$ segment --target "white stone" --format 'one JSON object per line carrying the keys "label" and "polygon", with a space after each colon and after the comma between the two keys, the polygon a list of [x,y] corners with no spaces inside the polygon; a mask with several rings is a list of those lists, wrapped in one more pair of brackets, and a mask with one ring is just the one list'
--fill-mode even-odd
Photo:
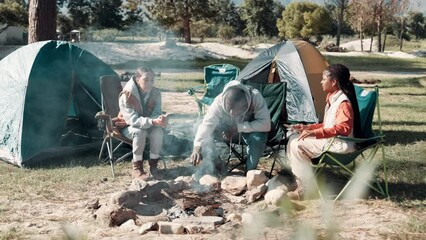
{"label": "white stone", "polygon": [[223,190],[228,192],[234,195],[239,195],[244,191],[246,190],[247,186],[246,187],[247,183],[246,177],[242,176],[228,176],[222,180],[221,187]]}
{"label": "white stone", "polygon": [[129,220],[120,225],[120,228],[123,229],[135,230],[137,227],[134,220],[132,219]]}
{"label": "white stone", "polygon": [[242,217],[241,214],[235,213],[231,213],[226,217],[226,221],[236,222],[240,222],[242,221]]}
{"label": "white stone", "polygon": [[200,184],[203,185],[210,187],[215,188],[219,185],[220,185],[220,182],[218,178],[210,175],[205,175],[201,177],[199,181]]}
{"label": "white stone", "polygon": [[133,178],[131,185],[129,186],[129,190],[138,191],[143,191],[148,185],[149,184],[145,181],[141,179],[135,178],[134,180]]}
{"label": "white stone", "polygon": [[247,187],[249,190],[258,186],[266,183],[269,179],[262,170],[251,170],[247,172]]}
{"label": "white stone", "polygon": [[120,206],[122,206],[128,208],[133,208],[139,205],[139,204],[141,200],[141,195],[139,191],[120,191],[122,192],[117,192],[113,194],[110,198],[110,203],[113,204]]}
{"label": "white stone", "polygon": [[283,199],[287,198],[286,192],[282,189],[278,188],[279,189],[274,189],[270,191],[267,192],[264,197],[265,201],[268,205],[272,205],[276,206],[280,204]]}
{"label": "white stone", "polygon": [[159,228],[159,232],[163,234],[183,234],[184,232],[184,227],[183,225],[179,223],[169,222],[158,222]]}
{"label": "white stone", "polygon": [[268,188],[267,187],[265,184],[262,184],[252,189],[247,192],[246,193],[247,202],[251,203],[257,200],[261,197],[266,193]]}
{"label": "white stone", "polygon": [[149,231],[153,230],[155,228],[156,224],[158,229],[158,225],[156,223],[152,222],[149,222],[144,224],[139,228],[138,232],[141,236],[142,235],[148,232]]}

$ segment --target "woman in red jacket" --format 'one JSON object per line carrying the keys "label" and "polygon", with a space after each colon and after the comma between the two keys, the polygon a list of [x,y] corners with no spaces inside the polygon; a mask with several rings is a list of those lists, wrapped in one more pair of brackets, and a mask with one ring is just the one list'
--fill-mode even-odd
{"label": "woman in red jacket", "polygon": [[327,94],[324,121],[321,123],[307,125],[297,124],[292,127],[298,133],[292,135],[287,146],[287,154],[293,173],[296,177],[297,186],[294,186],[287,194],[290,199],[295,200],[302,200],[305,192],[305,186],[309,186],[314,176],[311,166],[311,159],[318,157],[327,149],[332,152],[346,153],[356,151],[355,143],[333,138],[338,135],[353,137],[361,137],[359,109],[353,84],[350,80],[350,73],[348,68],[341,64],[335,64],[329,66],[324,70],[321,83],[323,89]]}

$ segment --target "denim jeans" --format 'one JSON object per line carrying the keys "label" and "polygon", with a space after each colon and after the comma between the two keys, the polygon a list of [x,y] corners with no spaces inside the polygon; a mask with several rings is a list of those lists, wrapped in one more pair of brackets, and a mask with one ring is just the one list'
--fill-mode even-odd
{"label": "denim jeans", "polygon": [[247,171],[251,170],[256,169],[258,163],[260,158],[264,152],[268,135],[268,133],[266,132],[253,132],[251,133],[242,133],[242,138],[247,146],[247,156],[246,169]]}

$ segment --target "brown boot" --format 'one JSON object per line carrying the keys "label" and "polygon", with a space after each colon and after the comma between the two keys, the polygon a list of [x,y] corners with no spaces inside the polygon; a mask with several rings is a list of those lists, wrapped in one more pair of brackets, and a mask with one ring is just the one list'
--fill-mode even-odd
{"label": "brown boot", "polygon": [[295,185],[297,185],[297,187],[292,191],[287,192],[287,197],[291,200],[298,200],[300,201],[304,199],[304,194],[305,190],[304,186],[302,182],[299,178],[296,178]]}
{"label": "brown boot", "polygon": [[149,159],[148,161],[150,168],[150,174],[156,179],[161,179],[165,176],[164,175],[161,170],[158,169],[158,161],[161,159]]}
{"label": "brown boot", "polygon": [[144,180],[148,179],[148,175],[144,172],[143,167],[143,161],[133,161],[132,177],[134,178],[138,178],[139,179]]}

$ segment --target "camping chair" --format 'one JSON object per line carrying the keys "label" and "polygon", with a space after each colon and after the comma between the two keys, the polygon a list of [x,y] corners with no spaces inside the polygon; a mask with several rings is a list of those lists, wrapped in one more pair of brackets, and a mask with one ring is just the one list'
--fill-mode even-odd
{"label": "camping chair", "polygon": [[[271,122],[271,129],[268,134],[268,138],[265,151],[269,151],[269,155],[273,157],[273,161],[272,166],[269,173],[269,177],[272,177],[272,172],[275,166],[276,161],[278,157],[278,153],[282,146],[285,145],[286,139],[285,129],[283,125],[285,121],[286,117],[285,101],[286,97],[286,82],[270,83],[263,83],[246,81],[244,84],[249,85],[256,89],[260,91],[266,102],[268,108],[270,112]],[[230,165],[230,161],[232,153],[238,158],[239,162],[235,165],[231,167],[229,171],[231,171],[246,162],[246,157],[244,151],[244,146],[240,143],[227,143],[230,148],[231,154],[228,155],[227,165]],[[241,153],[236,149],[236,145],[240,145]]]}
{"label": "camping chair", "polygon": [[[224,86],[230,81],[236,79],[239,73],[239,68],[230,64],[216,64],[214,65],[210,65],[204,68],[204,86],[199,86],[193,87],[188,90],[188,94],[194,97],[198,107],[199,118],[201,118],[204,114],[207,106],[211,105],[215,97],[219,95],[223,90]],[[196,92],[205,92],[201,99],[196,96]]]}
{"label": "camping chair", "polygon": [[[100,84],[102,104],[102,111],[96,114],[96,119],[98,119],[98,127],[104,131],[104,136],[103,141],[99,155],[98,159],[102,160],[103,153],[106,147],[107,152],[107,156],[104,160],[104,162],[109,161],[113,177],[115,176],[114,167],[114,161],[117,162],[121,161],[131,155],[132,151],[126,153],[118,158],[114,157],[114,153],[116,153],[119,148],[125,144],[132,146],[132,140],[127,138],[121,134],[119,130],[114,127],[113,119],[118,115],[119,111],[119,107],[118,103],[119,95],[122,90],[121,80],[119,76],[113,75],[109,75],[105,76],[100,76]],[[113,143],[118,141],[117,147],[114,147]]]}
{"label": "camping chair", "polygon": [[[352,176],[334,200],[338,200],[348,187],[354,181],[356,176],[354,171],[349,168],[350,163],[355,164],[355,160],[360,156],[366,161],[371,162],[379,149],[381,149],[384,174],[384,190],[378,182],[372,184],[365,180],[369,187],[379,193],[385,196],[388,196],[388,188],[386,166],[384,151],[384,136],[382,132],[380,112],[379,101],[379,91],[377,85],[373,91],[368,91],[355,85],[355,89],[359,106],[361,122],[361,128],[366,138],[354,138],[339,136],[337,138],[353,141],[362,147],[354,152],[345,154],[335,153],[326,151],[312,161],[314,162],[318,161],[315,175],[317,177],[326,166],[330,166],[347,173]],[[372,124],[375,108],[377,108],[377,112],[379,129],[379,133],[374,133],[372,129]],[[323,198],[321,191],[319,191],[320,197]]]}

